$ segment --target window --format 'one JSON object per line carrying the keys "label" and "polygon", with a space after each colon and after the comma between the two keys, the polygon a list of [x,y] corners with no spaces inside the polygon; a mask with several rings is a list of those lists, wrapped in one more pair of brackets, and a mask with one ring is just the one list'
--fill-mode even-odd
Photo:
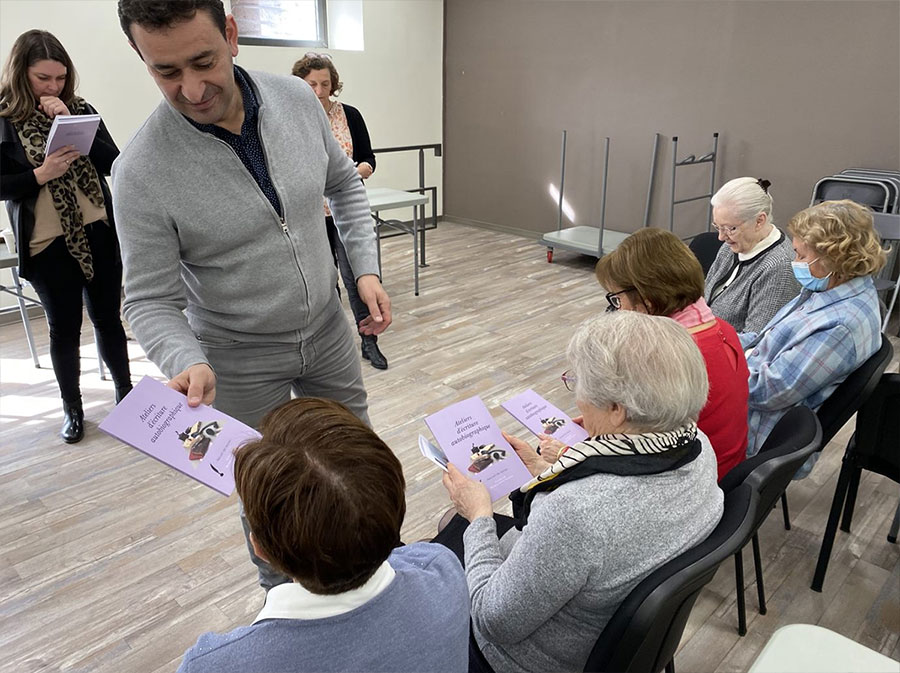
{"label": "window", "polygon": [[239,43],[246,45],[261,45],[299,47],[328,47],[325,0],[232,0],[231,5],[233,14],[238,26]]}

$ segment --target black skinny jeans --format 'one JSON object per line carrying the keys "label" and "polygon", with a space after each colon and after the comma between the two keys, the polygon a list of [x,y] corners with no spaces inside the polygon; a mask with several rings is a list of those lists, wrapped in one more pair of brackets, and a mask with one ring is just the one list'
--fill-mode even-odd
{"label": "black skinny jeans", "polygon": [[78,263],[69,253],[63,236],[57,237],[49,246],[32,258],[32,267],[29,280],[39,297],[48,320],[51,359],[63,401],[71,405],[81,404],[79,354],[83,307],[86,303],[89,316],[96,330],[99,351],[109,370],[117,388],[127,388],[131,381],[125,332],[120,317],[122,270],[122,263],[113,233],[105,222],[94,222],[85,227],[93,259],[94,276],[91,281],[87,281]]}
{"label": "black skinny jeans", "polygon": [[326,216],[326,227],[330,244],[335,261],[348,296],[348,301],[358,328],[360,322],[370,315],[369,308],[361,298],[358,292],[355,275],[352,269],[345,249],[341,241],[332,216]]}

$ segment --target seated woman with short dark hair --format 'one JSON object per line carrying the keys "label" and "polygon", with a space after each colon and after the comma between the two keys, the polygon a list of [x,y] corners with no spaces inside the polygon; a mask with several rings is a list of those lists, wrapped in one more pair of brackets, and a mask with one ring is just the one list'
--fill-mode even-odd
{"label": "seated woman with short dark hair", "polygon": [[207,632],[184,656],[180,673],[348,671],[466,671],[468,663],[469,607],[464,574],[455,555],[440,546],[424,543],[400,546],[400,530],[405,512],[405,484],[401,465],[387,445],[345,407],[331,400],[307,398],[294,400],[269,413],[262,422],[262,439],[236,450],[235,482],[251,530],[250,539],[256,553],[295,581],[270,588],[265,605],[253,624],[222,635]]}

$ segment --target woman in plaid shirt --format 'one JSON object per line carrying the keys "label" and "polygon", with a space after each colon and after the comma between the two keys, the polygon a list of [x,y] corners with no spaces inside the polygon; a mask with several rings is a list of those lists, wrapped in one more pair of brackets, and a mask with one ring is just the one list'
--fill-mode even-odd
{"label": "woman in plaid shirt", "polygon": [[[852,200],[824,202],[795,214],[788,226],[796,257],[792,265],[795,276],[803,288],[800,294],[781,309],[760,332],[749,332],[739,335],[749,366],[749,431],[747,456],[755,455],[776,423],[789,408],[801,404],[815,410],[827,399],[841,382],[877,350],[881,343],[879,305],[872,277],[885,265],[886,257],[874,228],[870,211]],[[813,464],[812,460],[801,473],[804,477]]]}

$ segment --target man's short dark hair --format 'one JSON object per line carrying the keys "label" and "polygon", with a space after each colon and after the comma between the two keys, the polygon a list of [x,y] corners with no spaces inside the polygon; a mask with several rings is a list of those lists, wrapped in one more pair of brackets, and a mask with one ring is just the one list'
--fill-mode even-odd
{"label": "man's short dark hair", "polygon": [[291,401],[266,415],[261,426],[262,438],[235,451],[234,477],[251,532],[260,550],[274,568],[297,580],[305,589],[318,594],[337,594],[357,588],[366,583],[400,542],[400,529],[405,513],[405,483],[400,462],[384,442],[344,406],[334,401],[315,398],[302,398]]}
{"label": "man's short dark hair", "polygon": [[120,24],[130,43],[134,44],[131,27],[134,23],[148,31],[170,28],[181,22],[193,19],[199,9],[207,11],[224,37],[226,15],[222,0],[118,0],[118,13]]}

